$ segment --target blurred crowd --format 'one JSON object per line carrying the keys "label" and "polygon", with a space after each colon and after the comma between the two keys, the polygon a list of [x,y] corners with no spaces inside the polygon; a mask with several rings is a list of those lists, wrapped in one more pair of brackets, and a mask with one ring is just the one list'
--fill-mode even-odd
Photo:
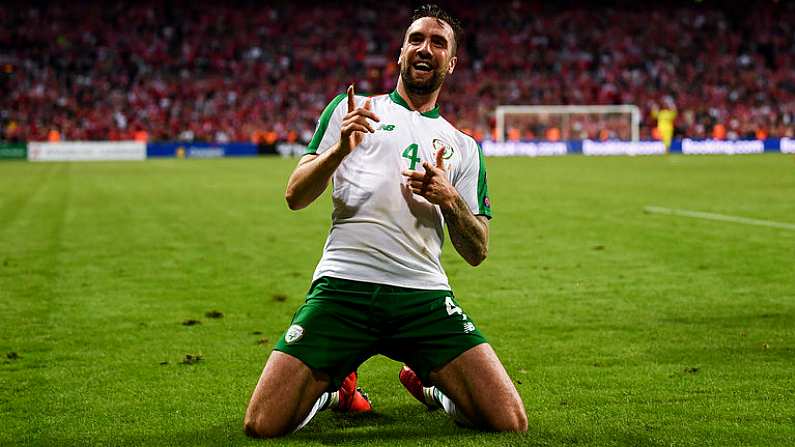
{"label": "blurred crowd", "polygon": [[[11,3],[0,9],[0,139],[15,141],[70,140],[197,140],[201,141],[308,142],[318,117],[328,101],[355,80],[359,92],[381,93],[393,90],[398,73],[397,56],[412,7],[385,2],[240,4],[228,5],[198,1],[157,2]],[[454,124],[481,139],[493,137],[495,106],[509,104],[636,104],[642,112],[641,139],[661,138],[657,121],[661,114],[671,119],[674,136],[697,138],[755,138],[795,136],[795,2],[750,2],[717,5],[679,2],[597,7],[587,2],[565,2],[565,7],[535,2],[440,2],[463,20],[466,36],[458,51],[459,63],[439,99],[443,115]],[[510,137],[525,139],[550,137],[549,130],[536,120],[519,120]],[[611,138],[597,127],[581,123],[567,130],[567,138]]]}

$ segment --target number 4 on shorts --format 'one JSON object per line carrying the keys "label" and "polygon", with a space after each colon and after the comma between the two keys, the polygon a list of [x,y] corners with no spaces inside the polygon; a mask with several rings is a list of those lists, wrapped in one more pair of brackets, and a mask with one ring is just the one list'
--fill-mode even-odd
{"label": "number 4 on shorts", "polygon": [[445,299],[445,304],[447,311],[448,315],[453,316],[451,315],[457,314],[462,315],[463,320],[467,320],[467,316],[463,312],[461,308],[454,303],[451,297],[447,296]]}
{"label": "number 4 on shorts", "polygon": [[409,168],[411,170],[415,170],[416,166],[421,160],[417,155],[418,151],[418,144],[410,144],[403,152],[401,156],[411,161]]}

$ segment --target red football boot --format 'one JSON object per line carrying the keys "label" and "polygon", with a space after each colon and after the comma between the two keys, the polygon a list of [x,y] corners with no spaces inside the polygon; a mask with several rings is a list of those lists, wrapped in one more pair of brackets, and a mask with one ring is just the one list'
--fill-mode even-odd
{"label": "red football boot", "polygon": [[434,410],[440,407],[440,406],[432,394],[432,388],[424,386],[414,371],[407,366],[404,365],[399,374],[399,380],[412,396],[425,405],[430,410]]}
{"label": "red football boot", "polygon": [[357,373],[354,371],[344,379],[338,391],[338,403],[333,411],[355,413],[370,412],[372,408],[367,394],[363,392],[361,388],[357,387]]}

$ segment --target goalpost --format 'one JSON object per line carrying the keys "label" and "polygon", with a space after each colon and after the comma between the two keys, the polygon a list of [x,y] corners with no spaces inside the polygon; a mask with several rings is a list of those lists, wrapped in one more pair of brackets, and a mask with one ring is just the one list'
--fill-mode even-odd
{"label": "goalpost", "polygon": [[639,141],[640,111],[636,105],[540,105],[536,106],[522,105],[504,105],[496,107],[496,141],[536,139],[541,140],[612,140]]}

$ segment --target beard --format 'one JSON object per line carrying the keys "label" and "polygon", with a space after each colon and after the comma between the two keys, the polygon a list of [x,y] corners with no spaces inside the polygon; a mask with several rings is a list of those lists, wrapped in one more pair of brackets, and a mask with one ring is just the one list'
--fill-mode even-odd
{"label": "beard", "polygon": [[407,62],[403,62],[401,69],[401,76],[406,90],[410,93],[418,95],[428,95],[439,89],[445,80],[447,72],[446,67],[439,67],[433,71],[431,76],[424,80],[414,78],[411,74],[411,65]]}

